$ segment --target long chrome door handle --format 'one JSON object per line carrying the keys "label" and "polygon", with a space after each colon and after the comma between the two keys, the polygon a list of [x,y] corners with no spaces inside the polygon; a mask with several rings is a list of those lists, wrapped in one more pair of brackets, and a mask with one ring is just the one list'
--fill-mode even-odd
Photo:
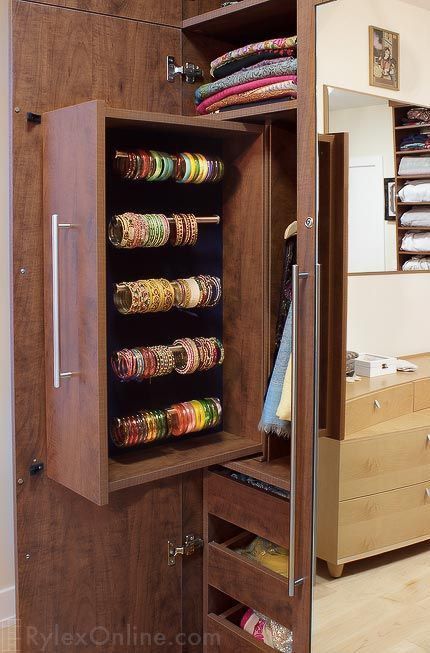
{"label": "long chrome door handle", "polygon": [[290,490],[290,516],[289,539],[289,570],[288,589],[289,597],[294,597],[295,593],[295,587],[304,579],[295,580],[295,557],[296,535],[296,488],[297,466],[296,443],[297,445],[297,376],[298,370],[297,363],[298,341],[298,318],[299,296],[299,282],[300,278],[307,278],[309,273],[299,273],[299,267],[294,264],[292,274],[292,302],[291,306],[292,314],[292,404],[291,427],[290,445],[291,467]]}
{"label": "long chrome door handle", "polygon": [[52,241],[52,308],[53,342],[53,384],[54,388],[60,388],[61,378],[70,378],[73,372],[61,372],[60,351],[61,342],[60,337],[60,329],[59,306],[60,302],[59,287],[59,251],[58,234],[59,228],[71,228],[76,225],[69,223],[59,223],[57,214],[53,214],[51,225],[52,229],[51,233]]}

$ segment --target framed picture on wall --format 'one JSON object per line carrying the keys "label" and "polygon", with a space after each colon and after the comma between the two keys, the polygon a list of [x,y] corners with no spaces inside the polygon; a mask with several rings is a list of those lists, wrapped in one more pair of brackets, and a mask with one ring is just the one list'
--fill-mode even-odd
{"label": "framed picture on wall", "polygon": [[385,210],[385,220],[390,221],[396,221],[396,188],[395,179],[391,178],[386,178],[384,181]]}
{"label": "framed picture on wall", "polygon": [[393,32],[370,25],[369,30],[370,60],[370,85],[395,91],[400,91],[399,75],[400,69],[399,55],[400,57],[400,37],[398,33]]}

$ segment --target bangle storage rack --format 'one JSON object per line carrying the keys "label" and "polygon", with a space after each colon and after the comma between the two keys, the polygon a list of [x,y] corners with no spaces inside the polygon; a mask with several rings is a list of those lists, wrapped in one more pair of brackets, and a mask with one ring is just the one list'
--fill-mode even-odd
{"label": "bangle storage rack", "polygon": [[[44,114],[45,213],[50,217],[45,230],[45,315],[48,476],[98,504],[107,504],[111,492],[261,452],[264,444],[258,428],[270,357],[270,308],[267,210],[265,200],[264,130],[261,126],[111,109],[98,100]],[[170,153],[194,152],[224,163],[222,177],[215,183],[177,183],[171,178],[154,182],[121,178],[112,162],[116,151],[129,152],[137,148]],[[111,355],[124,350],[170,346],[178,340],[214,339],[222,343],[225,355],[222,365],[209,364],[210,348],[201,351],[202,365],[190,374],[164,373],[168,361],[161,353],[156,377],[122,382],[111,367]],[[173,228],[174,243],[166,243],[166,234],[152,230],[150,248],[144,237],[124,237],[123,226],[110,241],[112,219],[128,213],[139,216],[163,215],[170,224],[175,215],[194,215],[198,221],[198,237],[177,238]],[[171,309],[122,314],[114,303],[116,285],[166,279],[165,289],[178,280],[177,295]],[[132,447],[115,446],[109,432],[118,419],[135,418]],[[182,423],[173,427],[177,435],[166,436],[162,413],[174,405]],[[52,286],[55,261],[59,267],[58,286]],[[142,414],[149,418],[149,437],[145,437]],[[157,303],[156,283],[151,308],[167,308]],[[212,409],[218,401],[222,409],[216,417]],[[198,400],[214,400],[199,407]],[[187,285],[193,299],[187,300]],[[51,318],[57,310],[58,323]]]}

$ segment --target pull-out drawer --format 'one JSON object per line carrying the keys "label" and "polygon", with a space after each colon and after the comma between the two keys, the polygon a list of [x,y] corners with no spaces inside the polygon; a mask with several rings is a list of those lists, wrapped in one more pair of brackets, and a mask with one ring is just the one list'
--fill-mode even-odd
{"label": "pull-out drawer", "polygon": [[342,442],[340,449],[340,501],[360,497],[408,486],[416,483],[430,481],[430,423],[428,428],[418,429],[411,432],[388,433],[384,435]]}
{"label": "pull-out drawer", "polygon": [[430,408],[430,379],[425,379],[418,381],[414,382],[414,411],[418,411]]}
{"label": "pull-out drawer", "polygon": [[230,596],[239,602],[270,617],[285,626],[291,627],[292,618],[291,609],[291,601],[288,597],[288,579],[270,570],[258,563],[233,550],[243,545],[244,539],[236,537],[222,544],[214,542],[208,544],[208,581],[209,585]]}
{"label": "pull-out drawer", "polygon": [[236,525],[245,530],[256,534],[273,542],[288,548],[289,542],[289,501],[259,489],[248,486],[240,482],[213,472],[208,472],[207,481],[207,509],[209,513],[226,521]]}
{"label": "pull-out drawer", "polygon": [[243,605],[237,605],[229,610],[219,615],[211,613],[207,619],[206,644],[208,653],[253,653],[251,652],[273,653],[273,649],[240,628],[240,621],[246,609]]}
{"label": "pull-out drawer", "polygon": [[347,436],[379,423],[413,412],[414,408],[414,390],[413,383],[406,383],[401,385],[392,387],[381,391],[369,394],[359,398],[348,401],[346,405],[346,413],[345,432]]}
{"label": "pull-out drawer", "polygon": [[430,488],[429,482],[371,496],[340,502],[339,507],[339,559],[346,562],[348,558],[353,559],[364,557],[368,554],[381,552],[396,548],[400,545],[407,545],[430,538],[430,498],[427,492]]}

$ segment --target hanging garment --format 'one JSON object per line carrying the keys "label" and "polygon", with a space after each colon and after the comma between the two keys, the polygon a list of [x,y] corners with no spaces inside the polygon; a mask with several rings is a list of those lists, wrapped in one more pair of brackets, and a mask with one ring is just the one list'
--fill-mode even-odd
{"label": "hanging garment", "polygon": [[275,83],[283,81],[284,82],[290,82],[293,84],[297,84],[297,77],[294,75],[289,75],[287,76],[266,78],[234,86],[219,92],[199,104],[196,111],[200,114],[204,114],[207,113],[207,109],[213,104],[230,97]]}
{"label": "hanging garment", "polygon": [[400,222],[402,226],[430,227],[430,207],[414,207],[414,208],[404,213],[401,217]]}
{"label": "hanging garment", "polygon": [[245,105],[254,102],[262,102],[268,99],[275,98],[292,99],[297,99],[297,86],[294,82],[288,81],[280,81],[280,82],[269,84],[262,87],[229,96],[221,100],[208,105],[206,109],[206,113],[212,113],[218,111],[222,108],[233,105]]}
{"label": "hanging garment", "polygon": [[282,51],[297,45],[297,36],[292,36],[294,37],[277,38],[250,44],[230,51],[217,58],[211,62],[211,72],[212,76],[216,69],[230,62],[242,59],[252,54],[265,53],[276,51]]}
{"label": "hanging garment", "polygon": [[203,85],[196,90],[195,95],[196,104],[198,104],[208,97],[225,89],[230,87],[259,79],[289,75],[295,75],[297,72],[297,58],[288,58],[284,60],[256,68],[246,69],[217,81]]}
{"label": "hanging garment", "polygon": [[430,233],[420,233],[407,232],[403,238],[401,248],[402,251],[419,252],[430,252]]}
{"label": "hanging garment", "polygon": [[214,70],[213,75],[214,79],[218,80],[244,69],[255,68],[264,65],[268,65],[276,60],[277,61],[283,61],[287,58],[295,57],[297,52],[296,46],[285,50],[269,52],[264,52],[250,55],[241,59],[227,63]]}
{"label": "hanging garment", "polygon": [[413,175],[428,174],[430,177],[430,157],[424,156],[419,156],[415,157],[402,157],[399,168],[399,175],[403,175],[405,176],[409,174]]}
{"label": "hanging garment", "polygon": [[430,257],[413,257],[405,262],[401,268],[405,271],[412,271],[421,270],[426,271],[430,270]]}
{"label": "hanging garment", "polygon": [[412,202],[416,203],[425,202],[430,202],[430,181],[421,181],[418,180],[414,181],[408,181],[406,185],[399,191],[399,199],[403,202]]}
{"label": "hanging garment", "polygon": [[282,653],[292,653],[293,649],[293,635],[292,631],[263,615],[248,608],[243,617],[240,624],[241,628],[252,635],[256,639],[263,642],[273,649]]}

